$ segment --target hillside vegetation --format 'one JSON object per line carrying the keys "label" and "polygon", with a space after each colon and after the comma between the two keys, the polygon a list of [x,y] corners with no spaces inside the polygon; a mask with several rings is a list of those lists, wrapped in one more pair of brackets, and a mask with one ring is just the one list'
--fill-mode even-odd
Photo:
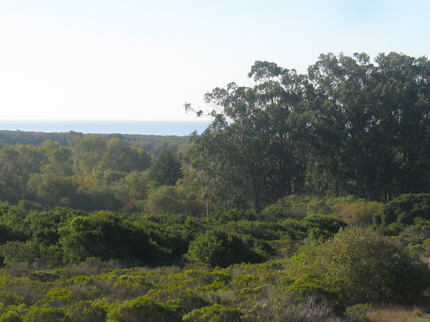
{"label": "hillside vegetation", "polygon": [[[255,62],[249,75],[256,81],[254,87],[240,87],[233,83],[206,94],[206,100],[213,105],[213,123],[201,134],[186,138],[145,138],[122,135],[84,135],[72,132],[61,134],[0,132],[0,252],[0,321],[190,321],[194,322],[329,321],[425,321],[429,319],[430,255],[430,104],[430,64],[427,59],[392,53],[379,55],[373,64],[365,53],[348,56],[322,55],[304,76],[268,62]],[[195,111],[187,102],[186,109],[202,115],[205,111]]]}

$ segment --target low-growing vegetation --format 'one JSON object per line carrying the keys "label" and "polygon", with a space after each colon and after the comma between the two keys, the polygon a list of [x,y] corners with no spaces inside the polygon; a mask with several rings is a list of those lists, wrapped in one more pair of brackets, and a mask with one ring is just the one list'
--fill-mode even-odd
{"label": "low-growing vegetation", "polygon": [[[4,267],[0,271],[0,321],[273,321],[382,321],[394,311],[411,319],[426,318],[426,293],[430,286],[430,268],[421,258],[426,255],[426,239],[407,245],[406,231],[421,230],[426,220],[418,217],[397,236],[388,236],[377,226],[368,225],[367,219],[353,226],[339,219],[340,208],[355,209],[357,218],[367,218],[369,207],[363,205],[364,201],[351,198],[339,200],[292,197],[301,211],[289,210],[293,205],[286,200],[267,208],[260,214],[248,211],[217,212],[206,218],[197,218],[184,215],[162,215],[115,213],[107,211],[89,212],[67,208],[57,208],[45,211],[34,209],[25,201],[14,207],[6,203],[1,204],[0,227],[3,231],[0,249]],[[381,212],[374,212],[375,221]]]}

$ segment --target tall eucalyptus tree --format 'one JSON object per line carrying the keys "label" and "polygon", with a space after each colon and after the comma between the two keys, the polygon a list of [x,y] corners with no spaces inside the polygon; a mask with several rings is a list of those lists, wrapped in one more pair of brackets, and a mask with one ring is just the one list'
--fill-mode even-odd
{"label": "tall eucalyptus tree", "polygon": [[256,81],[255,87],[241,87],[232,82],[225,88],[216,88],[205,96],[206,102],[213,104],[215,108],[211,113],[215,120],[202,135],[193,137],[192,155],[196,166],[206,173],[209,185],[216,196],[223,192],[225,197],[217,202],[228,204],[235,200],[250,200],[253,208],[260,210],[265,202],[272,202],[278,198],[302,190],[304,183],[305,162],[299,158],[304,156],[305,145],[298,141],[301,135],[296,135],[296,129],[301,121],[297,116],[303,113],[303,101],[306,94],[303,77],[292,70],[283,69],[272,63],[258,61],[254,64],[249,75]]}
{"label": "tall eucalyptus tree", "polygon": [[[324,186],[332,186],[331,191],[340,194],[352,194],[362,198],[385,200],[402,193],[425,191],[429,188],[429,170],[427,169],[429,149],[429,137],[430,85],[429,81],[430,63],[425,57],[417,59],[401,54],[391,53],[387,55],[381,53],[375,60],[376,64],[372,64],[367,54],[356,54],[352,57],[341,55],[337,57],[332,54],[321,55],[317,63],[309,67],[309,80],[314,86],[316,94],[315,100],[310,107],[312,111],[312,119],[314,156],[323,161],[321,167],[329,176],[332,181]],[[318,178],[328,178],[323,175]]]}

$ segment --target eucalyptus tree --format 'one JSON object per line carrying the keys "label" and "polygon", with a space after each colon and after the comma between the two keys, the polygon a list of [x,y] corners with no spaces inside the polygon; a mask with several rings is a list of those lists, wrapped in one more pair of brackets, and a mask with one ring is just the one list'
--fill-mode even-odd
{"label": "eucalyptus tree", "polygon": [[308,69],[309,81],[313,84],[316,95],[309,109],[312,113],[311,125],[314,153],[313,172],[318,174],[313,181],[315,185],[319,179],[327,181],[322,185],[327,192],[329,186],[332,192],[339,194],[350,194],[371,199],[388,200],[395,194],[428,190],[429,174],[427,169],[429,145],[429,81],[430,64],[426,58],[417,59],[401,54],[391,53],[387,55],[381,53],[375,60],[375,64],[371,63],[368,54],[355,54],[351,57],[342,54],[337,57],[333,54],[321,55],[318,61]]}
{"label": "eucalyptus tree", "polygon": [[393,158],[396,170],[393,180],[397,189],[393,190],[394,196],[405,193],[428,192],[430,187],[430,170],[428,166],[430,162],[430,61],[424,57],[416,58],[396,53],[391,53],[387,55],[381,54],[375,59],[378,66],[378,80],[379,86],[376,90],[379,107],[383,116],[380,119],[381,133],[385,133],[385,138],[392,142],[393,152]]}
{"label": "eucalyptus tree", "polygon": [[[305,155],[305,144],[301,144],[300,129],[307,124],[300,116],[304,113],[303,104],[306,97],[306,79],[295,71],[281,68],[273,63],[256,61],[248,76],[254,78],[256,84],[252,87],[241,87],[234,83],[228,84],[226,88],[216,88],[205,95],[206,102],[211,104],[216,108],[209,114],[214,117],[213,123],[199,136],[195,135],[192,139],[194,144],[190,154],[195,166],[207,175],[208,191],[215,196],[224,196],[216,201],[229,205],[230,201],[240,200],[244,201],[249,200],[253,208],[260,210],[265,202],[271,202],[287,194],[300,192],[304,184],[304,172],[306,168]],[[192,109],[187,103],[186,108]]]}
{"label": "eucalyptus tree", "polygon": [[[252,67],[249,76],[256,80],[253,87],[241,87],[232,82],[225,88],[216,88],[205,96],[207,102],[216,108],[209,114],[215,119],[205,132],[192,138],[194,143],[190,154],[195,167],[202,175],[206,193],[211,196],[213,202],[246,207],[246,201],[250,200],[253,208],[258,210],[265,204],[290,194],[303,192],[326,195],[352,195],[362,198],[387,201],[397,194],[428,191],[430,187],[430,85],[430,62],[424,57],[418,59],[397,53],[381,54],[372,63],[368,54],[356,53],[352,57],[341,54],[337,56],[331,53],[321,55],[316,63],[310,66],[307,75],[299,75],[293,70],[284,69],[273,63],[257,61]],[[187,103],[185,109],[193,109]]]}
{"label": "eucalyptus tree", "polygon": [[[373,188],[374,181],[377,176],[375,172],[377,168],[376,164],[381,145],[375,152],[373,142],[373,132],[378,120],[375,116],[375,107],[372,103],[372,90],[374,86],[374,72],[375,66],[371,64],[368,56],[364,54],[356,54],[354,58],[342,55],[338,57],[332,54],[320,55],[318,62],[308,68],[308,76],[314,87],[315,95],[313,102],[308,107],[312,112],[311,127],[313,155],[310,172],[316,174],[311,180],[313,184],[323,186],[322,191],[338,194],[345,193],[363,197]],[[326,183],[318,182],[322,180]]]}

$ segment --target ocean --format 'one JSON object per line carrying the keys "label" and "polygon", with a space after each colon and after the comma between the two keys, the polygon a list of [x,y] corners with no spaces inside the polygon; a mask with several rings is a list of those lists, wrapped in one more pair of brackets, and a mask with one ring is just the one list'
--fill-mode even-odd
{"label": "ocean", "polygon": [[114,134],[112,133],[127,134],[160,135],[166,136],[170,135],[179,136],[187,136],[196,131],[200,134],[205,130],[210,123],[209,121],[50,121],[41,121],[0,121],[0,130],[43,132],[52,133],[71,132],[69,131],[80,132],[87,134]]}

